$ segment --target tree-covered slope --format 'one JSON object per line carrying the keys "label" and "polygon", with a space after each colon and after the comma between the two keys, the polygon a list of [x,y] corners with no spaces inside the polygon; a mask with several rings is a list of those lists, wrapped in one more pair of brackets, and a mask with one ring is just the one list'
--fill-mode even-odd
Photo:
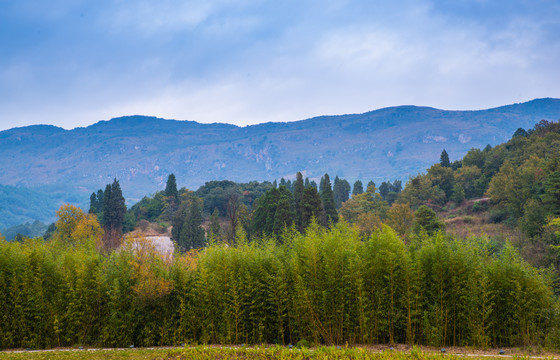
{"label": "tree-covered slope", "polygon": [[540,119],[556,120],[560,118],[560,99],[539,99],[525,103],[478,111],[447,111],[424,107],[404,106],[382,109],[362,114],[320,117],[288,123],[270,123],[244,127],[222,124],[201,124],[190,121],[178,121],[139,116],[123,117],[68,131],[50,126],[32,126],[0,132],[0,152],[2,156],[0,167],[0,184],[24,187],[52,194],[59,201],[73,201],[80,198],[79,204],[85,206],[89,194],[115,178],[119,179],[127,199],[132,202],[163,187],[168,173],[175,173],[179,186],[195,189],[207,181],[227,179],[239,182],[270,180],[293,176],[298,171],[315,180],[325,173],[342,176],[352,181],[356,179],[372,179],[379,182],[386,179],[405,179],[422,171],[437,160],[442,148],[446,148],[452,160],[461,156],[473,147],[481,148],[488,144],[495,145],[508,139],[518,127],[532,127]]}

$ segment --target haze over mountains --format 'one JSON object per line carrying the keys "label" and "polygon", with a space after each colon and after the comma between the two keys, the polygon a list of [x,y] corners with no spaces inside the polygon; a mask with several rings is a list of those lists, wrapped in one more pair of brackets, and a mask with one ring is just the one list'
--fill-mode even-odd
{"label": "haze over mountains", "polygon": [[317,179],[326,172],[353,181],[357,179],[380,181],[399,179],[406,180],[438,161],[442,149],[446,149],[452,160],[462,157],[470,148],[498,144],[510,138],[517,128],[531,128],[540,120],[558,121],[560,117],[560,99],[547,98],[480,111],[447,111],[427,107],[403,106],[380,109],[362,114],[318,117],[306,120],[284,123],[269,123],[243,127],[226,124],[202,124],[191,121],[166,120],[148,116],[128,116],[100,122],[87,127],[68,130],[52,126],[38,125],[12,129],[0,132],[0,229],[34,219],[51,221],[55,211],[64,201],[86,206],[91,193],[118,177],[129,204],[164,187],[168,174],[175,173],[179,185],[195,190],[206,181],[224,179],[242,182],[292,178],[298,170],[308,177]]}

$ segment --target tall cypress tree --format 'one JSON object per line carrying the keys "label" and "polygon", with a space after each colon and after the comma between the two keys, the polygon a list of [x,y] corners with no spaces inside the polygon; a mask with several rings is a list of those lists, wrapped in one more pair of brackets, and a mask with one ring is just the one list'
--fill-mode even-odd
{"label": "tall cypress tree", "polygon": [[311,186],[304,189],[301,205],[302,209],[302,225],[303,229],[307,228],[311,222],[312,218],[315,218],[318,223],[324,226],[327,225],[325,212],[323,206],[320,195],[315,187]]}
{"label": "tall cypress tree", "polygon": [[166,197],[173,197],[173,198],[177,199],[178,193],[175,175],[173,173],[168,176],[168,177],[165,190],[164,192]]}
{"label": "tall cypress tree", "polygon": [[174,241],[179,242],[180,240],[181,231],[187,215],[186,203],[183,203],[175,213],[172,219],[172,237]]}
{"label": "tall cypress tree", "polygon": [[122,229],[122,227],[127,208],[126,209],[125,201],[120,185],[117,179],[115,178],[111,186],[111,192],[112,200],[111,198],[112,207],[113,225],[115,229]]}
{"label": "tall cypress tree", "polygon": [[111,227],[112,223],[111,211],[112,205],[112,188],[110,184],[107,184],[105,190],[103,194],[103,211],[102,224],[105,230],[109,229]]}
{"label": "tall cypress tree", "polygon": [[363,193],[363,185],[361,181],[359,180],[357,180],[354,184],[353,188],[352,195],[358,195]]}
{"label": "tall cypress tree", "polygon": [[330,179],[328,174],[325,174],[321,180],[322,186],[322,190],[320,191],[320,195],[323,205],[324,210],[326,215],[327,221],[335,223],[338,222],[338,215],[334,199],[334,195],[332,189]]}
{"label": "tall cypress tree", "polygon": [[182,250],[187,250],[200,248],[205,245],[205,232],[202,226],[203,219],[202,216],[202,210],[198,199],[193,199],[187,211],[187,215],[182,227],[178,244]]}
{"label": "tall cypress tree", "polygon": [[90,204],[89,211],[87,211],[91,214],[95,214],[98,212],[98,208],[97,197],[95,192],[93,192],[90,197]]}
{"label": "tall cypress tree", "polygon": [[126,210],[125,200],[122,193],[118,180],[115,178],[113,183],[107,185],[103,196],[103,210],[102,221],[105,232],[103,241],[106,248],[109,249],[113,249],[119,246],[122,234],[123,226]]}
{"label": "tall cypress tree", "polygon": [[445,167],[449,167],[451,166],[448,154],[444,148],[440,156],[440,160],[439,162],[441,166]]}
{"label": "tall cypress tree", "polygon": [[301,232],[302,230],[302,210],[301,205],[303,194],[305,188],[303,178],[301,172],[296,173],[296,180],[294,186],[294,191],[293,193],[295,206],[296,218],[296,225]]}
{"label": "tall cypress tree", "polygon": [[347,201],[349,198],[350,189],[350,185],[347,181],[343,179],[339,179],[338,176],[335,179],[335,181],[333,189],[335,204],[337,209],[341,207],[342,203]]}
{"label": "tall cypress tree", "polygon": [[280,235],[283,229],[291,225],[296,217],[296,213],[294,208],[293,199],[289,196],[282,196],[278,201],[275,212],[274,217],[274,221],[272,230],[275,235]]}

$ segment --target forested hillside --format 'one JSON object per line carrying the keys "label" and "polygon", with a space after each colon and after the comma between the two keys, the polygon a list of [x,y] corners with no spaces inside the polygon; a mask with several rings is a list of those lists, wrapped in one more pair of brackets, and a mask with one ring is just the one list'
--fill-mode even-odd
{"label": "forested hillside", "polygon": [[[318,184],[298,171],[293,181],[236,183],[232,181],[209,181],[195,191],[177,187],[177,176],[170,174],[164,188],[127,209],[118,179],[91,194],[88,214],[70,204],[62,206],[44,238],[0,242],[0,307],[9,310],[0,314],[0,347],[47,347],[82,344],[117,346],[139,345],[146,346],[194,342],[229,344],[250,343],[303,343],[346,344],[403,343],[442,346],[535,346],[560,349],[559,265],[560,261],[560,123],[542,120],[528,130],[518,128],[508,142],[469,150],[461,160],[450,161],[447,151],[442,149],[438,162],[403,185],[400,180],[357,180],[352,183],[341,177],[324,174]],[[170,235],[176,244],[176,254],[162,254],[145,236],[155,233]],[[511,240],[502,234],[517,231],[520,237]],[[457,230],[477,228],[468,234]]]}
{"label": "forested hillside", "polygon": [[[69,131],[51,126],[30,126],[0,132],[0,184],[31,189],[35,193],[52,200],[41,208],[41,212],[53,213],[62,203],[69,202],[86,207],[88,194],[118,177],[128,202],[132,204],[162,188],[169,174],[174,172],[180,186],[194,190],[208,181],[225,179],[243,183],[255,180],[271,182],[282,177],[293,180],[297,171],[317,182],[326,173],[346,178],[352,183],[359,179],[371,179],[378,184],[387,179],[399,179],[403,181],[427,168],[437,160],[443,147],[452,159],[460,159],[471,147],[483,148],[488,144],[493,146],[509,139],[517,127],[529,128],[542,119],[553,121],[560,119],[560,99],[537,99],[530,102],[477,111],[448,111],[425,107],[405,106],[381,109],[361,114],[326,116],[286,123],[270,123],[244,127],[222,124],[201,124],[191,121],[166,120],[142,116],[122,117]],[[1,228],[36,220],[52,220],[15,210],[38,206],[38,201],[26,202],[25,198],[18,198],[12,204],[10,212],[3,214]],[[6,201],[0,197],[0,205]]]}

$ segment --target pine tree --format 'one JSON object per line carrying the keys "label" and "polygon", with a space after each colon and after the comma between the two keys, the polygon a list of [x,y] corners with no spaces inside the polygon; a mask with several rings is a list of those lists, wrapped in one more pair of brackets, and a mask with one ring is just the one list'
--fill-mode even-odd
{"label": "pine tree", "polygon": [[125,200],[119,183],[117,179],[115,179],[111,186],[112,206],[113,223],[114,227],[118,229],[122,229],[122,225],[124,221],[125,214],[127,209],[125,204]]}
{"label": "pine tree", "polygon": [[301,172],[296,173],[296,180],[294,183],[294,192],[293,192],[295,208],[295,222],[297,227],[301,232],[302,228],[302,210],[301,205],[303,194],[305,188],[303,178]]}
{"label": "pine tree", "polygon": [[282,231],[285,227],[289,227],[293,222],[296,216],[296,213],[294,208],[293,199],[287,196],[282,196],[279,200],[276,207],[276,211],[274,215],[274,221],[272,230],[276,235],[280,235]]}
{"label": "pine tree", "polygon": [[103,194],[103,211],[102,224],[104,228],[105,229],[109,229],[111,227],[112,221],[111,215],[112,199],[112,189],[110,184],[107,184],[105,190]]}
{"label": "pine tree", "polygon": [[444,148],[440,156],[440,160],[439,162],[441,166],[445,167],[449,167],[451,166],[448,154]]}
{"label": "pine tree", "polygon": [[311,222],[312,218],[315,218],[318,223],[324,226],[327,226],[325,211],[322,203],[321,198],[316,188],[311,186],[312,187],[305,188],[302,199],[302,225],[303,229],[307,228]]}
{"label": "pine tree", "polygon": [[369,192],[374,193],[376,189],[376,185],[373,180],[370,180],[367,185],[366,190],[366,192]]}
{"label": "pine tree", "polygon": [[358,195],[363,193],[363,185],[361,181],[359,180],[358,180],[354,183],[353,188],[352,195]]}
{"label": "pine tree", "polygon": [[293,195],[285,186],[281,186],[277,189],[273,188],[266,192],[262,197],[258,199],[257,203],[253,212],[252,229],[255,233],[260,235],[264,234],[269,235],[274,234],[279,235],[284,226],[290,226],[295,220],[296,214]]}
{"label": "pine tree", "polygon": [[171,198],[177,199],[178,193],[175,175],[171,173],[168,177],[166,187],[164,192],[166,197],[173,197]]}
{"label": "pine tree", "polygon": [[379,188],[379,193],[384,201],[385,200],[386,200],[389,193],[391,189],[390,189],[391,187],[390,182],[388,183],[384,181],[385,182],[382,182]]}
{"label": "pine tree", "polygon": [[111,185],[107,184],[103,197],[103,214],[102,221],[105,232],[103,241],[107,249],[114,249],[120,245],[119,241],[121,237],[126,210],[125,200],[122,193],[118,180],[115,178],[113,183]]}
{"label": "pine tree", "polygon": [[339,179],[338,176],[335,179],[333,190],[335,203],[337,210],[341,207],[342,203],[347,201],[349,198],[350,189],[350,185],[347,181],[343,179]]}
{"label": "pine tree", "polygon": [[202,210],[198,199],[193,199],[187,211],[187,215],[183,224],[180,235],[178,244],[182,250],[187,250],[200,248],[205,245],[205,232],[202,226],[203,219],[202,216]]}
{"label": "pine tree", "polygon": [[183,203],[175,213],[172,220],[172,239],[177,242],[179,242],[182,228],[185,221],[187,215],[186,208],[186,203]]}
{"label": "pine tree", "polygon": [[103,208],[104,200],[104,193],[102,189],[99,189],[97,192],[97,199],[96,203],[97,207],[97,211],[98,219],[102,219]]}
{"label": "pine tree", "polygon": [[93,192],[90,197],[90,205],[88,213],[94,214],[98,212],[98,208],[97,197],[95,192]]}
{"label": "pine tree", "polygon": [[330,179],[328,174],[325,174],[322,180],[322,190],[320,194],[326,216],[328,222],[332,222],[334,223],[338,222],[338,215],[334,199],[334,195],[332,189]]}

